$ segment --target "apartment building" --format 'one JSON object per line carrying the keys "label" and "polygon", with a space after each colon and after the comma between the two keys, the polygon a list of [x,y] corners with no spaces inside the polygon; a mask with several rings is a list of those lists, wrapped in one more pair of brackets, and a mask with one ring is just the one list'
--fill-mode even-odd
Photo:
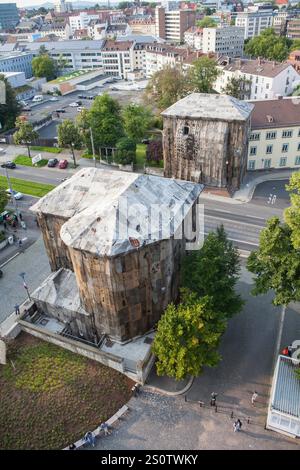
{"label": "apartment building", "polygon": [[196,13],[195,11],[189,9],[181,10],[168,10],[163,7],[156,7],[155,14],[155,35],[169,42],[174,43],[180,43],[184,41],[184,33],[191,27],[195,25]]}
{"label": "apartment building", "polygon": [[[30,52],[26,52],[14,51],[12,52],[0,52],[0,72],[24,72],[27,79],[32,77],[32,67],[31,63],[34,55]],[[37,46],[40,47],[40,44]]]}
{"label": "apartment building", "polygon": [[87,28],[91,20],[98,20],[99,18],[99,14],[95,13],[88,13],[84,11],[83,12],[79,12],[76,14],[69,16],[69,22],[72,34],[77,30],[83,29]]}
{"label": "apartment building", "polygon": [[296,97],[289,97],[280,99],[263,101],[257,101],[253,102],[254,108],[251,118],[251,132],[249,137],[248,154],[248,170],[260,170],[290,168],[300,168],[300,115],[299,110],[300,100]]}
{"label": "apartment building", "polygon": [[223,88],[227,85],[228,81],[233,77],[238,78],[243,78],[251,82],[249,99],[253,100],[276,99],[279,95],[288,96],[300,82],[300,76],[290,63],[285,62],[280,64],[274,61],[268,61],[260,59],[251,60],[245,59],[231,59],[226,57],[222,57],[218,59],[219,68],[222,72],[217,79],[214,87],[217,92],[221,93]]}
{"label": "apartment building", "polygon": [[291,52],[287,61],[289,63],[293,66],[298,73],[300,73],[300,50],[296,50]]}
{"label": "apartment building", "polygon": [[184,43],[196,50],[202,50],[203,44],[203,28],[200,28],[196,26],[193,26],[187,30],[184,34]]}
{"label": "apartment building", "polygon": [[[101,52],[103,41],[99,40],[88,40],[84,41],[66,40],[67,41],[45,42],[43,44],[47,50],[49,55],[55,60],[62,56],[67,61],[66,70],[97,69],[102,67],[102,52]],[[26,49],[31,52],[34,56],[38,55],[41,43],[34,42],[26,45]]]}
{"label": "apartment building", "polygon": [[155,35],[155,19],[150,16],[151,17],[147,17],[133,18],[128,20],[128,25],[130,29],[132,34],[147,35]]}
{"label": "apartment building", "polygon": [[134,70],[134,41],[119,41],[105,40],[102,50],[102,60],[104,72],[112,76],[117,76],[126,79],[128,73]]}
{"label": "apartment building", "polygon": [[145,74],[146,78],[150,78],[154,73],[164,68],[169,66],[173,67],[177,66],[181,66],[184,70],[190,67],[193,61],[194,61],[200,56],[199,52],[188,50],[190,49],[180,48],[165,44],[161,45],[156,45],[152,44],[146,48],[145,57]]}
{"label": "apartment building", "polygon": [[262,5],[264,6],[250,6],[243,11],[238,13],[235,20],[235,26],[244,28],[244,39],[252,38],[261,34],[266,28],[272,27],[273,23],[273,11],[272,6],[268,5],[268,6]]}
{"label": "apartment building", "polygon": [[16,4],[17,3],[1,3],[0,6],[0,30],[7,30],[13,28],[17,25],[19,21],[19,17],[18,10]]}
{"label": "apartment building", "polygon": [[244,42],[244,28],[240,27],[223,25],[216,28],[203,28],[203,40],[202,51],[205,53],[213,52],[219,55],[225,55],[231,57],[239,57],[243,56]]}
{"label": "apartment building", "polygon": [[288,21],[287,30],[287,37],[291,39],[300,39],[300,18],[295,18],[297,19],[290,19],[292,20]]}
{"label": "apartment building", "polygon": [[70,26],[67,22],[63,23],[59,22],[60,23],[53,23],[42,26],[39,31],[40,37],[44,37],[48,36],[52,34],[61,39],[64,40],[70,39],[72,32]]}

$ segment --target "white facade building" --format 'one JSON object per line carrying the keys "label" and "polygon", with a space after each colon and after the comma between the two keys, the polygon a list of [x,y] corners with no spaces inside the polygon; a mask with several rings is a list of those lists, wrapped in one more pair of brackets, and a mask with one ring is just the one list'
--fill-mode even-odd
{"label": "white facade building", "polygon": [[248,152],[248,170],[284,169],[287,168],[300,168],[300,124],[299,101],[297,97],[290,97],[275,100],[253,101],[254,108],[251,117],[251,133],[249,137]]}
{"label": "white facade building", "polygon": [[80,12],[69,17],[69,22],[72,34],[76,31],[74,30],[86,29],[88,26],[91,20],[98,20],[100,15],[96,14],[89,14],[86,12]]}
{"label": "white facade building", "polygon": [[259,59],[255,60],[241,59],[230,59],[222,57],[218,60],[219,68],[222,72],[216,80],[214,87],[217,92],[222,93],[222,90],[233,77],[238,78],[243,78],[251,81],[251,86],[249,99],[253,100],[276,99],[279,95],[286,96],[292,93],[296,85],[300,83],[300,76],[290,64],[286,63],[277,63],[273,61],[268,61]]}
{"label": "white facade building", "polygon": [[134,48],[134,42],[130,41],[115,41],[107,40],[104,45],[102,49],[102,60],[104,72],[105,73],[112,76],[117,76],[123,78],[127,78],[128,73],[134,70],[135,59]]}
{"label": "white facade building", "polygon": [[230,26],[223,26],[215,28],[203,28],[203,42],[202,51],[205,53],[213,52],[220,55],[225,55],[231,57],[239,57],[243,56],[244,40],[244,28],[240,27]]}
{"label": "white facade building", "polygon": [[268,7],[260,6],[247,7],[243,12],[239,12],[235,20],[235,26],[244,28],[244,39],[252,38],[259,35],[267,28],[272,27],[273,23],[273,11],[272,6],[266,6]]}
{"label": "white facade building", "polygon": [[184,40],[185,44],[186,44],[194,49],[198,50],[202,50],[203,44],[203,28],[200,28],[196,26],[194,26],[190,28],[184,33]]}
{"label": "white facade building", "polygon": [[25,72],[4,72],[3,74],[4,76],[13,88],[17,88],[26,85],[26,79]]}

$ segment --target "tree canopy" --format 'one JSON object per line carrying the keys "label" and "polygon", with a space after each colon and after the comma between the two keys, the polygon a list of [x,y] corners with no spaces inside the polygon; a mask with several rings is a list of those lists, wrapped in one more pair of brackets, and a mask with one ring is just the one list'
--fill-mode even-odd
{"label": "tree canopy", "polygon": [[288,57],[289,51],[292,41],[285,37],[276,35],[273,28],[266,28],[260,35],[253,38],[245,44],[245,53],[251,56],[258,57],[271,60],[280,61],[284,61]]}
{"label": "tree canopy", "polygon": [[193,66],[189,72],[189,85],[190,91],[198,92],[203,93],[210,93],[214,92],[213,86],[219,74],[221,73],[217,67],[217,64],[215,59],[203,56],[193,62]]}
{"label": "tree canopy", "polygon": [[167,108],[183,97],[188,93],[187,79],[180,67],[174,67],[168,66],[153,74],[148,83],[144,97],[147,104],[154,104],[158,109],[160,111]]}
{"label": "tree canopy", "polygon": [[116,147],[117,150],[116,155],[116,161],[121,164],[125,165],[130,164],[135,162],[136,156],[136,141],[128,137],[123,137],[117,142]]}
{"label": "tree canopy", "polygon": [[212,18],[209,16],[205,16],[204,18],[198,21],[197,22],[197,26],[201,28],[203,28],[216,27],[217,25],[216,21]]}
{"label": "tree canopy", "polygon": [[6,78],[4,78],[4,75],[0,74],[0,86],[4,87],[3,86],[3,82],[5,89],[5,103],[1,103],[0,99],[0,124],[1,124],[0,128],[3,130],[7,130],[13,128],[15,124],[16,119],[19,114],[21,110],[21,106],[16,98],[15,92]]}
{"label": "tree canopy", "polygon": [[288,305],[291,301],[300,301],[300,251],[294,248],[292,241],[292,231],[288,225],[280,222],[279,217],[273,217],[267,223],[267,227],[261,231],[258,250],[252,252],[248,258],[247,267],[249,271],[255,273],[253,295],[266,294],[269,290],[273,290],[275,294],[273,300],[273,305]]}
{"label": "tree canopy", "polygon": [[137,104],[131,103],[122,109],[122,114],[124,125],[124,129],[126,133],[129,138],[134,140],[137,142],[142,139],[145,135],[145,133],[151,126],[153,119],[152,113],[149,109]]}
{"label": "tree canopy", "polygon": [[74,163],[74,166],[76,166],[76,161],[75,156],[74,149],[81,149],[83,141],[82,136],[79,129],[75,123],[69,119],[65,119],[58,127],[58,144],[63,147],[69,147],[71,150]]}
{"label": "tree canopy", "polygon": [[241,100],[249,99],[250,98],[251,90],[251,81],[246,79],[247,78],[240,77],[236,77],[232,76],[227,82],[225,87],[223,87],[221,91],[226,94]]}
{"label": "tree canopy", "polygon": [[28,121],[17,118],[16,123],[16,127],[19,129],[13,134],[15,144],[20,145],[25,145],[27,148],[28,153],[28,157],[31,158],[30,147],[33,141],[37,139],[39,135],[34,129],[32,124]]}
{"label": "tree canopy", "polygon": [[56,69],[55,61],[46,54],[42,55],[40,55],[32,59],[32,67],[33,73],[35,77],[45,77],[48,81],[54,79],[56,75],[55,73]]}
{"label": "tree canopy", "polygon": [[153,344],[153,351],[157,358],[156,366],[158,375],[167,375],[178,380],[183,379],[188,375],[197,376],[202,372],[203,366],[214,366],[218,364],[220,356],[217,350],[221,337],[225,330],[226,324],[213,308],[209,297],[198,298],[196,294],[184,289],[181,293],[182,302],[177,306],[172,303],[167,308],[159,322]]}
{"label": "tree canopy", "polygon": [[289,184],[286,188],[291,191],[290,196],[291,206],[286,209],[284,213],[285,221],[289,227],[291,231],[291,238],[293,245],[295,249],[300,249],[300,172],[292,174]]}
{"label": "tree canopy", "polygon": [[2,213],[5,209],[6,206],[8,202],[8,198],[6,193],[4,189],[0,189],[0,213]]}

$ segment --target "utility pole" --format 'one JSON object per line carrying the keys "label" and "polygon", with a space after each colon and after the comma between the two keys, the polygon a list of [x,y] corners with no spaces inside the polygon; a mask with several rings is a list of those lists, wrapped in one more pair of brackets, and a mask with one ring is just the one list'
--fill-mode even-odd
{"label": "utility pole", "polygon": [[15,209],[16,214],[18,221],[19,219],[19,213],[17,203],[17,201],[14,196],[12,187],[7,168],[5,168],[6,176],[8,184],[11,194],[11,195]]}
{"label": "utility pole", "polygon": [[92,148],[93,157],[94,163],[95,168],[96,166],[96,158],[95,153],[94,142],[92,129],[90,126],[90,133]]}

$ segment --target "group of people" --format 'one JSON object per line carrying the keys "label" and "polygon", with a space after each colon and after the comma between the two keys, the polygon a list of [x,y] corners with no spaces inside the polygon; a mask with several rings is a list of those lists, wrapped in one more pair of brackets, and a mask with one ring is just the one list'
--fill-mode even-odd
{"label": "group of people", "polygon": [[[84,439],[84,442],[92,447],[95,447],[96,442],[96,438],[95,434],[91,431],[88,431],[84,436],[83,441]],[[100,424],[99,428],[99,432],[104,432],[104,436],[110,435],[109,426],[106,422],[104,422]],[[73,442],[72,444],[70,444],[68,449],[71,450],[76,450],[76,446]]]}

